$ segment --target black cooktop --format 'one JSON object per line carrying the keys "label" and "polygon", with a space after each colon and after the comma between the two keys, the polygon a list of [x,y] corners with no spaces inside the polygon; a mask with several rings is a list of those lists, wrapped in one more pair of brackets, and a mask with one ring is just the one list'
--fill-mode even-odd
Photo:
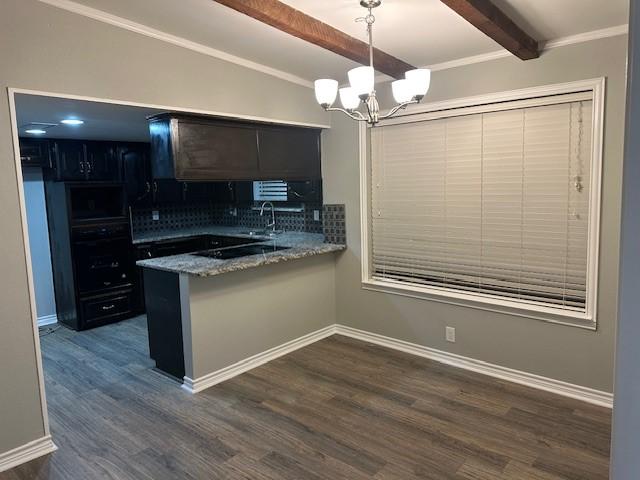
{"label": "black cooktop", "polygon": [[196,256],[219,259],[229,259],[238,258],[246,256],[266,254],[281,250],[288,249],[292,247],[271,245],[265,244],[267,245],[247,245],[235,247],[202,251],[193,253]]}

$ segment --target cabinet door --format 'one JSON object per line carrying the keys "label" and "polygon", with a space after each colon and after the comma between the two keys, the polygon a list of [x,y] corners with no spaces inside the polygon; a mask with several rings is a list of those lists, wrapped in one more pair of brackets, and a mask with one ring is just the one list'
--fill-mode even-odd
{"label": "cabinet door", "polygon": [[180,120],[177,124],[177,136],[173,138],[177,143],[175,165],[176,178],[180,180],[246,180],[255,178],[259,174],[256,129],[249,126],[223,124],[186,120]]}
{"label": "cabinet door", "polygon": [[152,199],[152,182],[150,168],[149,153],[149,146],[145,144],[123,144],[118,146],[118,158],[122,168],[124,183],[129,205],[140,206],[150,204]]}
{"label": "cabinet door", "polygon": [[19,144],[21,163],[23,167],[31,166],[47,168],[51,167],[51,164],[49,150],[49,141],[44,139],[38,139],[21,137],[19,140]]}
{"label": "cabinet door", "polygon": [[101,181],[119,181],[121,176],[119,163],[114,151],[114,145],[106,142],[86,142],[87,167],[88,169],[87,177],[92,180]]}
{"label": "cabinet door", "polygon": [[171,179],[160,179],[152,181],[152,200],[154,204],[173,203],[179,203],[183,201],[184,195],[184,191],[182,183]]}
{"label": "cabinet door", "polygon": [[53,154],[55,163],[56,175],[56,179],[63,181],[84,180],[87,176],[87,166],[85,154],[85,147],[83,142],[68,140],[55,141],[53,148]]}
{"label": "cabinet door", "polygon": [[320,131],[314,129],[292,128],[264,127],[259,130],[259,161],[261,178],[275,180],[293,180],[316,179],[321,178],[320,155]]}
{"label": "cabinet door", "polygon": [[205,182],[184,182],[183,187],[185,195],[184,196],[184,200],[188,202],[196,202],[200,203],[211,200],[213,192],[213,188],[212,184]]}

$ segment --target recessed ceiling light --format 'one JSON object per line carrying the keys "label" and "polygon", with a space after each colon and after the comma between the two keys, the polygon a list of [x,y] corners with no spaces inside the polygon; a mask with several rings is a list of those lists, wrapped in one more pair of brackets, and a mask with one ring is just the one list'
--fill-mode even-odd
{"label": "recessed ceiling light", "polygon": [[65,119],[60,122],[64,124],[66,125],[75,126],[76,126],[84,124],[84,122],[83,120],[68,118],[70,119]]}
{"label": "recessed ceiling light", "polygon": [[46,131],[45,130],[39,129],[28,129],[24,131],[28,134],[41,135],[46,133]]}

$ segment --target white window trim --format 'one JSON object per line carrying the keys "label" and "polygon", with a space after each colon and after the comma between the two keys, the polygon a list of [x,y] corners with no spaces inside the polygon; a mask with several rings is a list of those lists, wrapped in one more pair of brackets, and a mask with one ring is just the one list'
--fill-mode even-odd
{"label": "white window trim", "polygon": [[371,274],[370,227],[371,222],[370,161],[368,150],[368,127],[360,123],[359,136],[361,243],[362,289],[375,291],[468,307],[540,320],[592,330],[597,330],[597,315],[599,246],[601,206],[602,166],[604,129],[605,87],[606,79],[602,77],[594,79],[530,88],[419,105],[408,110],[406,114],[381,124],[404,123],[415,121],[416,117],[433,119],[451,115],[451,110],[474,108],[489,104],[547,96],[591,91],[593,96],[592,154],[590,196],[589,236],[588,241],[586,311],[574,311],[551,307],[536,302],[509,300],[490,294],[476,294],[445,288],[414,285],[386,279],[375,279]]}

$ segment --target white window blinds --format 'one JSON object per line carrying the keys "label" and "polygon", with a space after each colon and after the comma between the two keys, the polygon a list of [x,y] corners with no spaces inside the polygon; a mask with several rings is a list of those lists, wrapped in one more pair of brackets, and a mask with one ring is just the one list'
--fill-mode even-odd
{"label": "white window blinds", "polygon": [[483,113],[449,113],[447,117],[376,127],[371,130],[371,270],[373,278],[449,289],[547,305],[558,308],[585,311],[586,298],[592,115],[593,107],[589,94],[554,96],[549,102],[528,100],[489,108]]}

